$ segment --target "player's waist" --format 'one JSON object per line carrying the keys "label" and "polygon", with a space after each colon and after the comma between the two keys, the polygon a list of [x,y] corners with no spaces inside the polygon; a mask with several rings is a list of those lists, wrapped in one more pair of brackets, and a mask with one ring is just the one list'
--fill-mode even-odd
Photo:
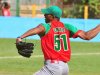
{"label": "player's waist", "polygon": [[66,63],[66,62],[59,60],[45,60],[45,62],[44,60],[45,64],[52,63],[56,63],[57,64],[62,63]]}

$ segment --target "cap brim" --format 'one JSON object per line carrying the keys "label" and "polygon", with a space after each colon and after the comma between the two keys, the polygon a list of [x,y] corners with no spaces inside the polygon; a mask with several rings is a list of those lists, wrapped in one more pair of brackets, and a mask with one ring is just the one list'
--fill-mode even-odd
{"label": "cap brim", "polygon": [[46,10],[48,9],[41,9],[41,12],[44,14],[48,14],[50,13]]}

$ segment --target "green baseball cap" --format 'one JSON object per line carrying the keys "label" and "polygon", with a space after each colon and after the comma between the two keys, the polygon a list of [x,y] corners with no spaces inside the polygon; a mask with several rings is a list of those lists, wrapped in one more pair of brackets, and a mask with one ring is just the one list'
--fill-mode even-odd
{"label": "green baseball cap", "polygon": [[44,14],[51,14],[59,18],[62,16],[62,10],[57,6],[50,6],[50,7],[43,9],[41,9],[41,12]]}

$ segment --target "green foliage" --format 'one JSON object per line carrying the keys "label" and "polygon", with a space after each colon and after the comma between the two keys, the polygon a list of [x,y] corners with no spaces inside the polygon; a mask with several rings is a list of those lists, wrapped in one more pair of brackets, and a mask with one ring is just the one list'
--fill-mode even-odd
{"label": "green foliage", "polygon": [[[67,7],[66,6],[63,8],[63,17],[69,17],[69,18],[84,18],[84,6],[85,6],[85,4],[88,4],[88,7],[89,7],[88,13],[89,12],[88,14],[90,15],[88,15],[89,18],[100,18],[100,3],[99,0],[89,0],[89,2],[88,3],[86,3],[86,0],[81,0],[80,2],[78,2],[79,0],[75,0],[75,1],[74,0],[72,4],[69,4],[70,5],[70,7]],[[76,2],[75,2],[76,1]],[[68,5],[68,4],[67,4]]]}
{"label": "green foliage", "polygon": [[[100,18],[100,0],[90,0],[89,4],[91,11],[90,9],[90,14],[92,10],[93,14],[94,12],[94,18]],[[93,15],[89,15],[91,16]]]}

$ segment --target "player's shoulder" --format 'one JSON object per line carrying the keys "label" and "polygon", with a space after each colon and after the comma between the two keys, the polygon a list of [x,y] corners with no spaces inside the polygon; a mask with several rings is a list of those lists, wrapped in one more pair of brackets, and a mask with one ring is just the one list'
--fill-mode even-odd
{"label": "player's shoulder", "polygon": [[43,23],[39,24],[41,25],[45,28],[49,28],[50,27],[50,23]]}
{"label": "player's shoulder", "polygon": [[50,28],[50,24],[48,23],[42,23],[37,26],[42,27],[46,28],[44,29],[49,29]]}
{"label": "player's shoulder", "polygon": [[63,23],[65,27],[68,27],[73,26],[71,24],[67,23]]}
{"label": "player's shoulder", "polygon": [[40,24],[36,26],[35,29],[40,29],[41,30],[45,28],[41,25],[43,24]]}
{"label": "player's shoulder", "polygon": [[49,33],[48,32],[50,29],[50,23],[41,23],[41,24],[45,29],[45,33]]}

